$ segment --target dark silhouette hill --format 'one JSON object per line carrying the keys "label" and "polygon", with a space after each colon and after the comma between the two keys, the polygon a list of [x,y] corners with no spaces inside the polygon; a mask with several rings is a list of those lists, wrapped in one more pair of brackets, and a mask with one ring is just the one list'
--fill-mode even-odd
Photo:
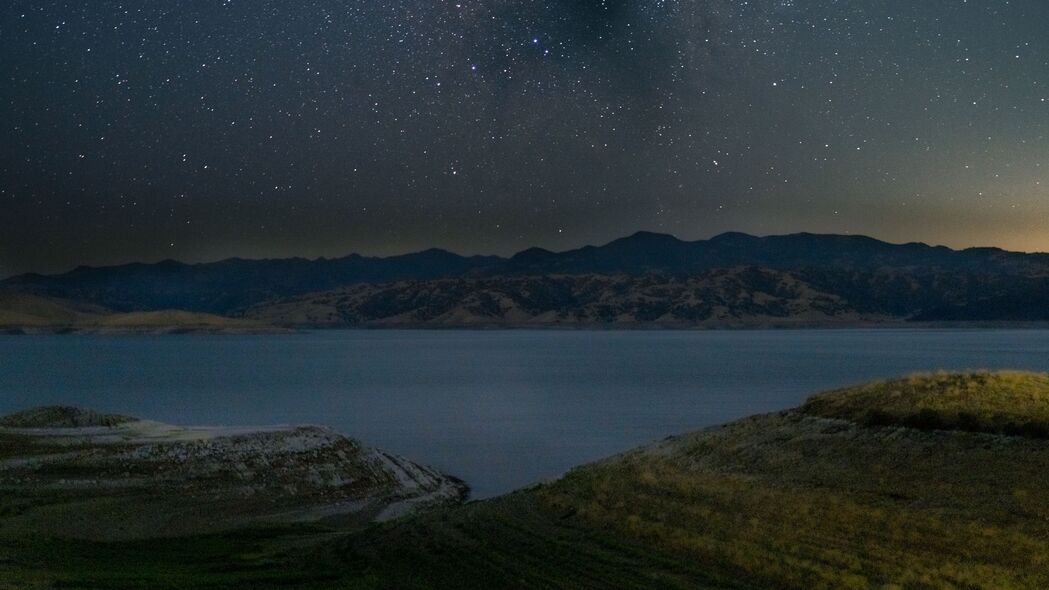
{"label": "dark silhouette hill", "polygon": [[500,270],[530,274],[641,273],[655,271],[675,273],[695,273],[713,269],[740,266],[757,266],[780,269],[810,268],[861,271],[871,271],[886,267],[919,270],[944,270],[998,274],[1028,274],[1049,272],[1049,255],[1010,252],[996,248],[974,248],[958,250],[921,243],[893,244],[864,236],[799,233],[779,236],[759,237],[737,232],[724,233],[707,240],[683,241],[669,235],[647,232],[639,232],[598,247],[590,246],[558,253],[535,249],[527,250],[511,258]]}
{"label": "dark silhouette hill", "polygon": [[117,311],[177,309],[225,314],[261,301],[353,284],[408,279],[423,279],[457,275],[498,262],[496,257],[463,257],[443,250],[432,249],[421,252],[386,258],[365,257],[354,254],[342,258],[309,260],[301,258],[258,260],[234,258],[211,263],[189,264],[168,260],[152,264],[135,263],[108,267],[79,267],[67,273],[48,276],[36,274],[21,275],[0,282],[0,289],[24,292],[98,304]]}
{"label": "dark silhouette hill", "polygon": [[[523,278],[578,277],[629,277],[616,296],[629,302],[643,296],[630,283],[705,281],[712,272],[747,268],[761,271],[742,275],[734,293],[716,302],[732,317],[754,315],[746,310],[733,311],[735,302],[753,299],[743,295],[765,289],[771,275],[835,299],[852,321],[861,316],[882,316],[921,321],[1039,321],[1049,319],[1049,256],[985,248],[954,249],[920,243],[893,244],[864,236],[800,234],[760,237],[739,233],[725,233],[706,240],[684,241],[667,234],[640,232],[602,245],[557,252],[532,247],[508,258],[493,256],[464,256],[438,249],[384,258],[350,255],[342,258],[250,260],[235,258],[211,263],[187,264],[169,260],[151,264],[138,263],[107,267],[83,267],[58,275],[23,274],[0,282],[0,291],[47,296],[124,311],[175,309],[239,316],[260,305],[368,284],[385,293],[391,284],[402,290],[437,288],[453,303],[479,293],[466,293],[473,284],[515,298],[514,289],[528,287]],[[567,296],[529,308],[528,315],[589,316],[578,308],[599,304],[580,295],[575,287],[561,285]],[[412,313],[412,307],[397,304],[398,313]],[[370,321],[387,316],[362,314],[353,313]],[[484,321],[506,322],[499,312]],[[449,292],[448,279],[461,281]],[[675,286],[676,298],[689,297]],[[652,309],[641,316],[659,318]],[[642,297],[651,302],[652,292]]]}

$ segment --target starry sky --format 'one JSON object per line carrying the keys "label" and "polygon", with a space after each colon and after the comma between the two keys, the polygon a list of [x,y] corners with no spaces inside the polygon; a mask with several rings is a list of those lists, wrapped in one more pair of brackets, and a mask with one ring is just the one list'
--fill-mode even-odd
{"label": "starry sky", "polygon": [[0,275],[163,258],[199,261],[230,257],[340,256],[352,252],[385,255],[438,246],[464,253],[509,253],[534,245],[558,249],[603,242],[644,229],[696,240],[732,229],[762,234],[804,231],[865,234],[890,240],[1049,251],[1049,4],[1043,0],[290,0],[75,1],[7,0],[0,9]]}

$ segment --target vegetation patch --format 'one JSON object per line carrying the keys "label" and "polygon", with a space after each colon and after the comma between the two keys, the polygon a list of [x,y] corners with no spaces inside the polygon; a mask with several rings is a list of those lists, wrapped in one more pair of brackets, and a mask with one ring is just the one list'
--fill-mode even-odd
{"label": "vegetation patch", "polygon": [[794,411],[754,418],[692,434],[579,469],[536,492],[549,505],[598,531],[703,567],[709,573],[761,588],[1048,588],[1049,581],[1049,446],[1045,441],[1021,437],[1000,437],[998,441],[969,432],[871,428],[856,424],[835,424]]}
{"label": "vegetation patch", "polygon": [[898,379],[877,382],[818,394],[809,398],[800,411],[810,415],[848,420],[870,426],[901,426],[926,430],[954,430],[1024,436],[1035,438],[1049,438],[1049,374],[1012,371],[982,372],[917,374]]}

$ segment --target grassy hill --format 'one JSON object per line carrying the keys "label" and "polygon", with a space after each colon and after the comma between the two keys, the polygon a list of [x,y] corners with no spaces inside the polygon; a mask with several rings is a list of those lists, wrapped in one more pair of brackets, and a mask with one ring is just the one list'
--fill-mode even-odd
{"label": "grassy hill", "polygon": [[231,318],[212,314],[173,310],[148,311],[117,313],[99,306],[43,296],[14,293],[0,293],[0,332],[28,333],[69,332],[100,332],[104,333],[125,332],[183,332],[187,331],[222,332],[250,332],[277,331],[277,329],[259,320]]}
{"label": "grassy hill", "polygon": [[806,413],[832,418],[839,418],[872,425],[902,425],[929,430],[933,429],[1012,434],[1049,438],[1049,376],[1022,372],[953,374],[947,373],[913,375],[905,378],[874,383],[813,396],[801,409]]}
{"label": "grassy hill", "polygon": [[73,325],[81,321],[102,316],[107,313],[105,309],[96,305],[79,304],[55,298],[15,293],[0,293],[0,327],[43,327]]}
{"label": "grassy hill", "polygon": [[[161,539],[132,544],[69,544],[37,539],[17,550],[1,544],[0,579],[51,580],[69,587],[151,588],[156,587],[232,588],[246,580],[254,587],[359,588],[1049,588],[1049,442],[1025,430],[1000,426],[1042,421],[1048,375],[976,372],[920,375],[817,394],[801,407],[673,437],[572,471],[558,481],[501,497],[358,529],[310,529],[245,531],[220,537],[196,537],[175,546]],[[913,421],[916,414],[937,416],[937,422]]]}

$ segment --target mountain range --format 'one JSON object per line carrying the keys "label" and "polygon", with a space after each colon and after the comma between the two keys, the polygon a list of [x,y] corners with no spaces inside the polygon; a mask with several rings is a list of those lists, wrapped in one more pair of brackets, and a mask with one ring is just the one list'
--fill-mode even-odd
{"label": "mountain range", "polygon": [[919,243],[893,244],[863,236],[800,234],[761,237],[732,232],[706,240],[684,241],[667,234],[640,232],[605,244],[557,252],[532,247],[510,257],[464,256],[438,249],[384,258],[350,255],[342,258],[253,260],[235,258],[209,263],[188,264],[175,261],[78,268],[59,275],[26,274],[0,281],[0,293],[49,297],[121,312],[180,310],[249,318],[287,326],[351,327],[356,326],[645,325],[725,327],[729,326],[829,324],[910,321],[1049,321],[1049,254],[1012,252],[994,248],[953,249]]}

